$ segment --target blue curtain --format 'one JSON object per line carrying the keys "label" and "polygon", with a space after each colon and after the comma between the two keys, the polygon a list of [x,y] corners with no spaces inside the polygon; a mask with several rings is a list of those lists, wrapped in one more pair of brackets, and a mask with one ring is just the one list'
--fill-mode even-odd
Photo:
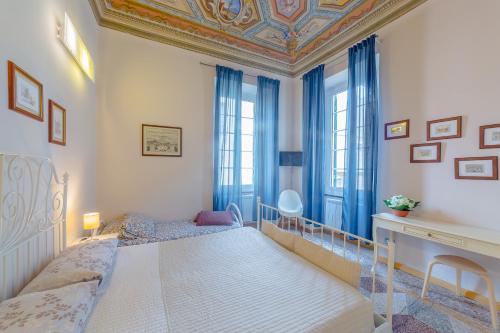
{"label": "blue curtain", "polygon": [[[279,188],[279,163],[278,130],[279,94],[280,81],[258,76],[257,83],[257,97],[254,118],[254,191],[255,197],[260,197],[263,203],[275,206],[277,203]],[[256,200],[254,200],[253,218],[256,219]]]}
{"label": "blue curtain", "polygon": [[368,239],[372,239],[372,216],[376,209],[377,171],[378,136],[378,77],[375,46],[376,36],[371,37],[350,48],[348,62],[348,91],[347,114],[347,135],[346,174],[344,181],[342,221],[344,230]]}
{"label": "blue curtain", "polygon": [[324,75],[324,65],[320,65],[303,76],[303,154],[302,185],[304,212],[304,217],[323,223],[323,210],[324,180],[325,142],[324,144],[325,130],[325,98]]}
{"label": "blue curtain", "polygon": [[225,210],[227,205],[232,202],[241,207],[241,116],[242,94],[242,82],[243,72],[217,65],[216,70],[217,74],[214,107],[214,149],[213,206],[213,210],[218,211]]}

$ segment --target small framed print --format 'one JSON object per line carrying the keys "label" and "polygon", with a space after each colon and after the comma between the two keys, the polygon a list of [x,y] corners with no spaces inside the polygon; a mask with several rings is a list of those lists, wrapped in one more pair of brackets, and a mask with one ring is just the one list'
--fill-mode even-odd
{"label": "small framed print", "polygon": [[49,99],[49,142],[51,143],[58,144],[64,146],[66,145],[66,110],[58,104],[53,101]]}
{"label": "small framed print", "polygon": [[410,147],[410,163],[437,163],[441,162],[441,142],[437,143],[413,144]]}
{"label": "small framed print", "polygon": [[489,156],[487,157],[477,157],[459,158],[455,158],[455,178],[458,179],[486,180],[498,180],[498,156]]}
{"label": "small framed print", "polygon": [[178,127],[151,125],[142,124],[142,155],[147,156],[182,157],[182,128]]}
{"label": "small framed print", "polygon": [[408,119],[404,120],[392,122],[385,124],[385,140],[387,140],[405,138],[409,137],[410,133],[409,134],[410,126],[410,121],[411,120]]}
{"label": "small framed print", "polygon": [[456,117],[452,117],[429,121],[427,123],[427,141],[437,140],[457,138],[461,138],[462,134],[462,119],[461,115]]}
{"label": "small framed print", "polygon": [[492,125],[481,126],[480,128],[480,149],[496,148],[500,148],[500,124],[494,124]]}
{"label": "small framed print", "polygon": [[8,84],[9,106],[11,110],[15,111],[39,121],[43,121],[43,85],[11,61],[8,61]]}

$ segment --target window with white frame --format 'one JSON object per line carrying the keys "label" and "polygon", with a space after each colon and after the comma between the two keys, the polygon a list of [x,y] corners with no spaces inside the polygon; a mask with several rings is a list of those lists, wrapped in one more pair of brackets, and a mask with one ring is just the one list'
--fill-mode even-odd
{"label": "window with white frame", "polygon": [[347,102],[347,72],[343,71],[331,77],[326,80],[326,91],[325,98],[327,115],[326,134],[325,138],[327,143],[326,160],[326,166],[325,170],[327,179],[326,194],[333,196],[342,196],[343,192],[343,187],[345,172],[345,160],[347,148],[346,142]]}
{"label": "window with white frame", "polygon": [[253,150],[254,134],[254,113],[255,101],[243,100],[242,105],[242,111],[241,115],[242,119],[242,124],[241,133],[242,137],[241,141],[242,147],[242,156],[241,171],[242,185],[247,188],[253,186],[253,168],[254,154]]}
{"label": "window with white frame", "polygon": [[[254,114],[256,95],[256,86],[249,84],[243,83],[243,89],[241,111],[241,183],[244,191],[249,192],[253,191],[253,167],[254,155],[253,151],[254,121]],[[230,134],[229,139],[226,143],[224,149],[224,170],[223,179],[224,185],[232,185],[233,173],[233,166],[231,162],[233,158],[234,150],[234,121],[232,116],[227,128]]]}

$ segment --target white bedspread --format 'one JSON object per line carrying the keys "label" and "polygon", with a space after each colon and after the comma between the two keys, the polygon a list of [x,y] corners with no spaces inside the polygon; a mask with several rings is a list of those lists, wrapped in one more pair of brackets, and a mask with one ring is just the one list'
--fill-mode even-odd
{"label": "white bedspread", "polygon": [[97,304],[87,327],[87,332],[166,332],[179,333],[202,332],[324,332],[355,333],[372,332],[374,328],[372,303],[352,287],[283,248],[253,228],[241,228],[215,234],[166,242],[119,248],[114,271],[106,291]]}

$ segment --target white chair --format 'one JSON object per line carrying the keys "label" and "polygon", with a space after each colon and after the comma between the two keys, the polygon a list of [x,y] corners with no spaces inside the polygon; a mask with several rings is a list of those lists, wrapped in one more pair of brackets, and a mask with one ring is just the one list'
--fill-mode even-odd
{"label": "white chair", "polygon": [[[302,217],[303,213],[303,205],[301,199],[299,195],[296,191],[287,189],[281,192],[278,200],[278,209],[280,216],[286,218],[289,220],[294,219],[297,224],[297,218]],[[294,225],[298,228],[298,224]]]}

